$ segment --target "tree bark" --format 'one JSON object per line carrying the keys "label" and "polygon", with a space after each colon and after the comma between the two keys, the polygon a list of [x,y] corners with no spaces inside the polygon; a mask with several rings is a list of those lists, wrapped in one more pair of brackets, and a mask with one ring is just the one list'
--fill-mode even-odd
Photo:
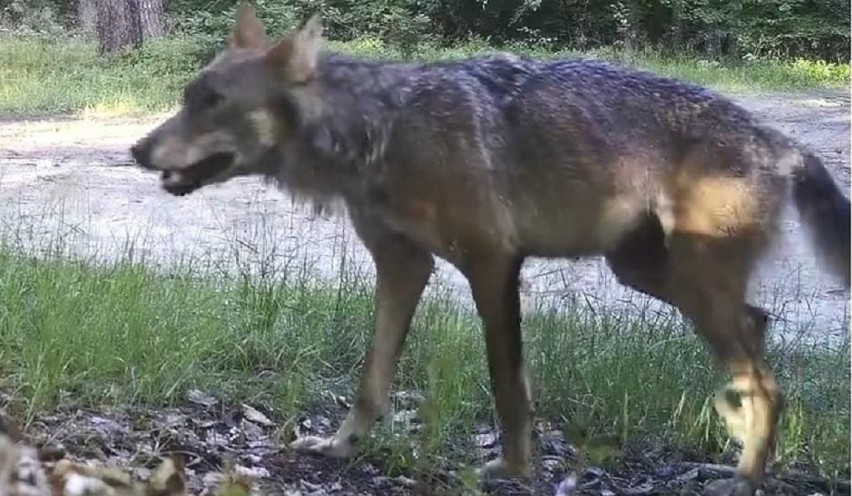
{"label": "tree bark", "polygon": [[678,51],[682,49],[683,39],[683,17],[681,0],[675,0],[672,4],[672,32],[671,45],[674,50]]}
{"label": "tree bark", "polygon": [[143,40],[158,37],[164,35],[164,0],[130,0],[137,3]]}
{"label": "tree bark", "polygon": [[137,48],[141,45],[142,37],[140,18],[138,12],[138,4],[133,0],[95,0],[97,8],[97,20],[96,27],[100,54],[104,55],[116,53],[127,47]]}
{"label": "tree bark", "polygon": [[77,14],[78,26],[85,34],[95,36],[97,33],[97,20],[98,12],[96,2],[96,0],[78,0],[77,5]]}

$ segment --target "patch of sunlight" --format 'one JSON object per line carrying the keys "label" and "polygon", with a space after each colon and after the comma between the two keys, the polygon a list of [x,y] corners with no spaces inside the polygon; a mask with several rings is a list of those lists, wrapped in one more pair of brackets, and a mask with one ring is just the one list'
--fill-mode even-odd
{"label": "patch of sunlight", "polygon": [[830,108],[834,108],[841,107],[843,104],[839,101],[835,100],[831,100],[823,98],[811,98],[803,100],[803,103],[809,106],[815,107]]}
{"label": "patch of sunlight", "polygon": [[80,114],[85,117],[115,117],[144,114],[146,110],[145,106],[140,103],[136,98],[131,95],[120,95],[115,98],[98,102],[93,105],[87,105]]}

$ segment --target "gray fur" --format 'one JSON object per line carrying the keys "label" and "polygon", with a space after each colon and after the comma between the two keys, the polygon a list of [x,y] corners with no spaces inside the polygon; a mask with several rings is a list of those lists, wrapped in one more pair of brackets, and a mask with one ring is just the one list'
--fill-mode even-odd
{"label": "gray fur", "polygon": [[777,233],[781,206],[792,198],[806,222],[816,230],[814,241],[833,273],[849,281],[849,201],[832,182],[819,159],[789,138],[755,120],[746,110],[710,90],[653,74],[590,60],[537,60],[504,54],[429,63],[404,63],[361,59],[334,53],[318,53],[321,27],[316,18],[276,43],[268,44],[262,24],[246,6],[240,9],[231,44],[187,89],[184,108],[132,147],[140,166],[162,172],[164,189],[179,196],[238,175],[258,174],[320,207],[341,200],[377,267],[374,336],[351,411],[332,438],[301,437],[294,446],[345,458],[387,408],[391,378],[413,314],[437,255],[455,265],[468,278],[484,332],[496,408],[504,430],[503,457],[486,465],[486,474],[528,475],[532,456],[530,398],[522,356],[518,278],[524,258],[603,255],[620,282],[675,306],[691,319],[743,396],[743,405],[735,407],[718,398],[713,405],[744,446],[734,482],[719,485],[750,495],[761,481],[783,396],[763,358],[767,313],[744,300],[754,263]]}

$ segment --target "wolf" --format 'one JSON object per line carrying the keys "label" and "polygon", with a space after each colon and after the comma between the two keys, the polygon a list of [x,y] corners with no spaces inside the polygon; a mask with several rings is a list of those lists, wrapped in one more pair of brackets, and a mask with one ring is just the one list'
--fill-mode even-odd
{"label": "wolf", "polygon": [[707,487],[708,494],[752,494],[761,486],[783,404],[783,393],[763,355],[768,313],[746,301],[746,289],[756,261],[776,239],[782,208],[792,202],[807,227],[823,268],[850,286],[850,204],[817,156],[778,131],[757,121],[748,111],[710,90],[646,72],[591,60],[535,59],[504,53],[428,63],[361,58],[324,49],[322,19],[317,14],[277,39],[270,39],[252,4],[242,3],[225,47],[185,88],[180,109],[130,147],[138,166],[160,173],[163,190],[181,196],[234,177],[252,175],[268,179],[300,200],[323,209],[340,202],[376,267],[373,334],[352,407],[333,436],[296,438],[291,447],[345,459],[388,409],[390,387],[411,320],[438,257],[447,260],[466,277],[483,330],[493,397],[502,435],[502,456],[478,470],[482,477],[529,477],[532,473],[533,434],[529,384],[522,356],[519,274],[526,257],[604,257],[620,283],[672,305],[690,320],[731,382],[717,391],[713,402],[731,434],[743,444],[735,476]]}

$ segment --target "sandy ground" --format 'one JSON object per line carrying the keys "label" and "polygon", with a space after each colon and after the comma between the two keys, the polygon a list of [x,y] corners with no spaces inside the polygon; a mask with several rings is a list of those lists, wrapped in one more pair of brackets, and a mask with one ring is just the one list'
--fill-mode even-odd
{"label": "sandy ground", "polygon": [[[373,265],[345,218],[313,218],[309,211],[292,203],[286,194],[249,177],[205,189],[183,198],[172,197],[160,190],[157,176],[129,166],[128,147],[163,116],[142,119],[68,118],[24,121],[0,119],[0,231],[14,236],[12,240],[28,250],[40,250],[60,239],[64,248],[74,255],[105,260],[120,258],[129,251],[163,267],[191,257],[222,271],[311,270],[317,277],[336,278],[344,271],[359,270],[372,275]],[[803,236],[794,212],[789,210],[783,224],[786,235],[780,247],[766,258],[754,280],[752,299],[776,315],[775,336],[787,340],[834,341],[848,337],[849,304],[841,287],[817,270],[812,250]],[[850,183],[850,100],[848,92],[824,92],[807,94],[731,95],[763,118],[800,139],[825,158],[835,179],[848,191]],[[672,310],[619,285],[600,259],[556,261],[530,259],[524,267],[524,308],[575,297],[595,307],[653,310],[668,313]],[[460,301],[470,304],[467,283],[455,269],[442,262],[429,290],[441,287],[457,292]]]}

